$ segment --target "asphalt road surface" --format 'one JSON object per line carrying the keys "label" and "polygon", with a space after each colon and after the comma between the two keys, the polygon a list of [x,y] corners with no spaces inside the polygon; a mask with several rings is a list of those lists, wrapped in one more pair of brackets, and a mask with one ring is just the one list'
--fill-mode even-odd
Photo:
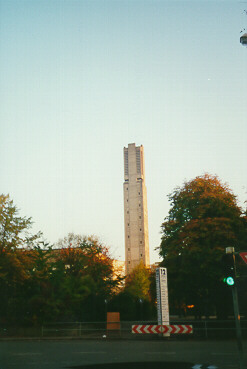
{"label": "asphalt road surface", "polygon": [[[19,341],[21,340],[0,341],[0,369],[90,369],[144,369],[148,368],[153,369],[239,369],[238,356],[236,343],[232,341],[168,341],[164,340],[158,341],[126,341],[122,340],[112,341],[108,341],[102,338],[102,340],[49,340]],[[246,341],[244,347],[245,353],[247,353]],[[245,362],[247,358],[245,354]]]}

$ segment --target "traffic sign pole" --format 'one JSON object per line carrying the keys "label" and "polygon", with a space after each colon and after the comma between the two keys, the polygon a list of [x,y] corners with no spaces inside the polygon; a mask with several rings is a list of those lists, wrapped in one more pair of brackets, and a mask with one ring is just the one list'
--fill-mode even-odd
{"label": "traffic sign pole", "polygon": [[238,301],[238,297],[236,285],[235,284],[230,288],[232,288],[233,304],[234,308],[234,312],[236,329],[236,333],[238,346],[239,356],[240,365],[240,369],[244,369],[244,365],[243,360],[244,360],[243,355],[243,347],[241,331],[240,322],[240,318]]}
{"label": "traffic sign pole", "polygon": [[[238,346],[239,356],[240,369],[244,369],[243,345],[242,340],[241,330],[240,323],[240,318],[238,301],[238,297],[236,283],[233,283],[231,286],[232,290],[233,302],[235,321],[236,329],[237,342]],[[232,248],[227,248],[225,253],[232,254],[233,259],[234,271],[234,281],[236,281],[236,271],[235,254],[233,246]]]}

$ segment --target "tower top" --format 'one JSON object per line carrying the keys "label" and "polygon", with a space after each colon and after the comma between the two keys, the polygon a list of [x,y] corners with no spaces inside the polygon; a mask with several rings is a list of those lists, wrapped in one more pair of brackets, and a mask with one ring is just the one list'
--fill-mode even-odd
{"label": "tower top", "polygon": [[129,143],[127,149],[125,146],[124,149],[124,180],[128,182],[128,181],[145,180],[144,156],[144,150],[143,145],[138,146],[137,147],[135,143]]}
{"label": "tower top", "polygon": [[136,145],[136,143],[130,143],[129,142],[128,147],[124,147],[124,149],[127,149],[131,147],[136,147],[136,148],[139,147],[143,147],[143,145],[137,146]]}

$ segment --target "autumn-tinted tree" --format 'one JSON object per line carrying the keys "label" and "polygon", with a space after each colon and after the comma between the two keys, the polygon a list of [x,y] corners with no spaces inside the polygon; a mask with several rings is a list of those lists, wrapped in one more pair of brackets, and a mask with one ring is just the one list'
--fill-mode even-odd
{"label": "autumn-tinted tree", "polygon": [[70,234],[58,243],[57,249],[39,241],[40,234],[32,235],[30,231],[32,223],[31,218],[21,217],[18,210],[8,196],[0,195],[0,292],[1,296],[0,313],[0,322],[11,324],[41,324],[45,322],[63,320],[99,320],[105,318],[105,300],[109,300],[118,290],[122,277],[116,273],[113,266],[113,261],[107,247],[101,244],[96,237],[83,237],[79,235]]}
{"label": "autumn-tinted tree", "polygon": [[25,322],[29,317],[29,322],[40,324],[57,321],[71,321],[103,319],[105,311],[104,299],[110,297],[118,283],[118,279],[113,276],[112,260],[109,255],[108,249],[102,245],[96,238],[83,237],[76,235],[70,234],[58,243],[61,248],[53,248],[48,245],[38,245],[27,251],[29,258],[28,273],[30,278],[26,281],[24,293],[25,300],[22,306],[25,306]]}
{"label": "autumn-tinted tree", "polygon": [[113,267],[113,261],[110,255],[108,248],[100,243],[96,237],[83,237],[71,233],[57,244],[59,248],[56,252],[56,259],[59,267],[64,269],[66,283],[62,292],[68,291],[66,293],[67,308],[73,304],[76,311],[81,312],[81,319],[95,319],[104,318],[105,310],[105,300],[110,300],[117,290],[121,281],[121,276],[117,275]]}
{"label": "autumn-tinted tree", "polygon": [[108,295],[111,294],[113,289],[117,287],[121,280],[120,275],[116,274],[113,265],[113,261],[108,248],[104,245],[94,236],[84,237],[70,233],[64,240],[58,242],[58,246],[62,248],[57,251],[57,260],[63,263],[67,274],[78,276],[83,276],[90,275],[98,287],[99,293]]}
{"label": "autumn-tinted tree", "polygon": [[[233,246],[237,250],[246,248],[247,234],[246,220],[242,215],[242,210],[237,204],[236,197],[226,184],[222,184],[217,177],[206,174],[183,184],[182,188],[177,188],[169,196],[171,207],[169,214],[162,225],[162,239],[160,247],[160,254],[163,258],[163,265],[168,268],[170,302],[173,309],[183,309],[186,313],[186,307],[194,305],[194,314],[199,315],[217,312],[219,316],[227,312],[226,302],[230,297],[229,292],[222,283],[222,274],[221,259],[226,247]],[[229,306],[233,306],[229,299]]]}

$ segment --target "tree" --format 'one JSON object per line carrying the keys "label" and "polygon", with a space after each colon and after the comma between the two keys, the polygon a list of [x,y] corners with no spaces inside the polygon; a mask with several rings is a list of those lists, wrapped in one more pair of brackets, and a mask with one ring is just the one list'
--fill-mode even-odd
{"label": "tree", "polygon": [[122,280],[121,276],[116,273],[113,267],[113,260],[110,255],[108,248],[100,243],[96,237],[84,237],[71,233],[66,237],[59,241],[57,245],[59,249],[54,251],[56,254],[57,265],[64,270],[65,278],[63,293],[66,292],[66,309],[70,306],[74,306],[74,311],[80,312],[84,319],[103,319],[105,314],[105,300],[109,301],[116,292]]}
{"label": "tree", "polygon": [[26,267],[29,277],[25,282],[22,293],[25,299],[22,303],[22,307],[24,308],[23,321],[29,323],[37,323],[41,324],[45,321],[50,321],[55,320],[61,310],[61,301],[56,289],[58,289],[63,282],[63,276],[61,273],[57,279],[56,277],[58,273],[56,269],[56,264],[52,252],[52,248],[48,243],[40,242],[30,249],[21,251],[28,255],[29,261]]}
{"label": "tree", "polygon": [[58,246],[62,248],[57,253],[57,257],[58,261],[62,262],[66,269],[66,273],[75,276],[82,276],[91,275],[91,276],[98,287],[98,293],[109,295],[113,291],[111,290],[120,283],[121,279],[119,275],[116,275],[113,266],[113,260],[108,249],[105,245],[101,244],[97,237],[91,236],[85,237],[71,233],[68,236],[58,242]]}
{"label": "tree", "polygon": [[32,246],[37,241],[41,234],[41,233],[33,235],[30,232],[32,222],[31,218],[23,217],[19,216],[19,211],[10,198],[9,195],[2,195],[0,197],[0,292],[1,296],[0,313],[1,319],[14,319],[17,312],[16,307],[18,304],[20,297],[20,292],[25,282],[29,277],[28,270],[29,257],[27,253],[23,252],[23,248]]}
{"label": "tree", "polygon": [[247,234],[246,219],[243,215],[242,209],[237,205],[236,197],[227,185],[221,183],[218,177],[205,174],[185,183],[181,188],[177,187],[169,197],[171,208],[162,226],[162,240],[160,246],[160,254],[163,258],[162,264],[168,268],[170,301],[174,308],[185,310],[187,306],[194,306],[194,312],[198,316],[217,310],[218,314],[226,311],[225,301],[229,296],[229,292],[222,283],[222,276],[221,259],[226,247],[233,246],[238,250],[246,247]]}
{"label": "tree", "polygon": [[150,272],[144,265],[142,261],[141,263],[134,268],[130,274],[126,277],[126,281],[125,290],[131,295],[137,298],[142,299],[150,300],[150,283],[151,285],[150,276]]}
{"label": "tree", "polygon": [[7,249],[14,249],[32,245],[34,241],[41,236],[40,232],[34,235],[30,234],[29,230],[32,226],[32,222],[31,217],[28,218],[19,216],[19,211],[15,205],[13,204],[13,200],[10,199],[9,195],[5,195],[1,194],[0,197],[0,250]]}
{"label": "tree", "polygon": [[142,262],[134,268],[131,273],[127,276],[125,281],[125,285],[122,291],[113,298],[110,304],[110,308],[115,311],[119,311],[121,315],[122,319],[131,320],[135,320],[152,319],[156,316],[155,297],[153,292],[153,288],[154,272],[144,266],[143,262]]}
{"label": "tree", "polygon": [[34,235],[31,234],[29,230],[32,226],[32,222],[31,218],[23,217],[19,216],[19,211],[10,198],[9,195],[2,195],[0,197],[0,283],[7,283],[9,286],[14,283],[19,282],[27,278],[28,276],[24,267],[27,260],[27,254],[20,251],[22,248],[29,247],[41,236],[40,232]]}

